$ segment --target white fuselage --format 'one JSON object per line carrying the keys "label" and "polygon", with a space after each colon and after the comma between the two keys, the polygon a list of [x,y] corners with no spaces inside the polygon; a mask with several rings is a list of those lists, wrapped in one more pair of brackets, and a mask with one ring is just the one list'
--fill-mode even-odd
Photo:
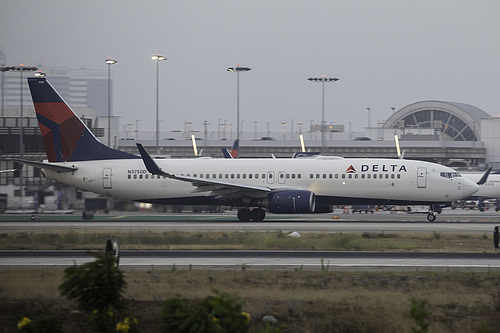
{"label": "white fuselage", "polygon": [[[333,204],[354,199],[418,202],[449,202],[465,198],[477,191],[477,184],[462,177],[450,168],[429,162],[393,159],[351,159],[322,157],[324,158],[285,159],[214,159],[208,158],[186,159],[155,159],[156,163],[166,172],[174,174],[239,184],[267,187],[274,191],[282,189],[299,189],[313,191],[317,197],[322,197]],[[79,189],[130,200],[150,202],[168,203],[172,199],[184,199],[213,196],[211,190],[200,190],[189,182],[171,179],[163,176],[154,176],[147,171],[142,159],[129,159],[125,160],[106,160],[59,163],[63,165],[78,167],[76,171],[59,173],[45,169],[44,173],[49,178],[75,187]],[[456,175],[452,177],[444,177],[443,173]]]}
{"label": "white fuselage", "polygon": [[[487,179],[485,183],[479,186],[479,190],[473,194],[473,197],[484,198],[500,198],[500,174],[490,174]],[[484,174],[480,173],[465,173],[461,175],[472,181],[477,182],[481,179]]]}

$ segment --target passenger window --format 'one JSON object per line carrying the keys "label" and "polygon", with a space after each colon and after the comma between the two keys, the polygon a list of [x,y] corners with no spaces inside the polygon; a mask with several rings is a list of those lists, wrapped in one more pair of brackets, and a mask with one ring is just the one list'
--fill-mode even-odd
{"label": "passenger window", "polygon": [[316,178],[319,179],[320,178],[320,174],[316,174]]}
{"label": "passenger window", "polygon": [[225,178],[228,179],[229,177],[229,175],[227,174],[225,174]]}
{"label": "passenger window", "polygon": [[355,174],[355,179],[358,179],[358,174]]}
{"label": "passenger window", "polygon": [[295,174],[292,174],[292,179],[295,179]]}
{"label": "passenger window", "polygon": [[299,179],[301,179],[301,174],[298,174],[297,177]]}
{"label": "passenger window", "polygon": [[338,179],[338,174],[335,174],[335,179]]}
{"label": "passenger window", "polygon": [[131,179],[131,175],[130,174],[126,177],[129,179]]}
{"label": "passenger window", "polygon": [[139,179],[143,179],[143,175],[141,173],[139,176]]}
{"label": "passenger window", "polygon": [[249,176],[249,179],[252,179],[252,174],[247,175]]}
{"label": "passenger window", "polygon": [[235,175],[238,176],[235,178],[240,179],[240,174]]}
{"label": "passenger window", "polygon": [[376,179],[377,177],[376,173],[375,175],[374,173],[373,178]]}
{"label": "passenger window", "polygon": [[314,177],[313,174],[310,174],[310,178],[312,179]]}
{"label": "passenger window", "polygon": [[393,174],[391,174],[391,179],[394,179],[395,177],[395,175]]}
{"label": "passenger window", "polygon": [[262,179],[265,179],[266,178],[264,173],[263,175],[262,173]]}
{"label": "passenger window", "polygon": [[365,179],[365,174],[362,174],[361,177],[363,179]]}
{"label": "passenger window", "polygon": [[246,174],[243,174],[242,177],[244,179],[246,179]]}
{"label": "passenger window", "polygon": [[323,179],[326,179],[326,174],[323,174]]}
{"label": "passenger window", "polygon": [[231,173],[231,179],[234,179],[235,178],[233,173],[232,175]]}
{"label": "passenger window", "polygon": [[147,173],[145,176],[145,179],[149,179],[149,175]]}
{"label": "passenger window", "polygon": [[388,179],[389,177],[389,175],[387,174],[385,174],[385,178]]}
{"label": "passenger window", "polygon": [[400,179],[401,177],[400,173],[399,175],[398,173],[397,178]]}
{"label": "passenger window", "polygon": [[370,179],[371,178],[371,174],[367,174],[367,178]]}
{"label": "passenger window", "polygon": [[352,174],[348,174],[348,178],[351,179],[352,179]]}
{"label": "passenger window", "polygon": [[134,179],[137,179],[137,175],[135,173],[133,176]]}

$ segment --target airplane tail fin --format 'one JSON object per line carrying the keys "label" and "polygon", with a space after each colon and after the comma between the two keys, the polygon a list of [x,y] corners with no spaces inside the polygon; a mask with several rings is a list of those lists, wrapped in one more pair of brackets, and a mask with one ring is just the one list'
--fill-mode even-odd
{"label": "airplane tail fin", "polygon": [[48,160],[52,162],[97,160],[114,159],[134,159],[141,157],[113,149],[101,143],[67,104],[45,78],[28,78],[28,82],[34,105]]}
{"label": "airplane tail fin", "polygon": [[231,153],[232,158],[238,158],[239,154],[239,141],[240,140],[236,139],[233,144],[233,145],[230,155]]}

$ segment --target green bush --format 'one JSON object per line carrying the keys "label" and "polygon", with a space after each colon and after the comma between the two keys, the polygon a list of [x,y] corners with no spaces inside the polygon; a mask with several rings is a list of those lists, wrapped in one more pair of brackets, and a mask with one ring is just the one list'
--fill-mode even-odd
{"label": "green bush", "polygon": [[242,311],[242,301],[237,301],[235,294],[223,293],[214,290],[215,295],[209,296],[197,303],[191,304],[188,300],[178,297],[169,299],[164,303],[161,314],[161,320],[164,329],[163,332],[169,332],[186,333],[190,332],[203,333],[243,333],[248,332],[248,323],[250,316],[246,313]]}
{"label": "green bush", "polygon": [[113,254],[108,253],[88,253],[96,258],[95,261],[84,264],[80,266],[76,265],[65,269],[63,278],[64,282],[58,287],[62,296],[66,296],[70,300],[74,300],[78,304],[79,308],[89,314],[89,320],[95,330],[103,332],[110,332],[114,330],[117,320],[114,312],[123,310],[125,306],[125,301],[123,297],[123,293],[126,286],[126,282],[122,271],[115,266]]}

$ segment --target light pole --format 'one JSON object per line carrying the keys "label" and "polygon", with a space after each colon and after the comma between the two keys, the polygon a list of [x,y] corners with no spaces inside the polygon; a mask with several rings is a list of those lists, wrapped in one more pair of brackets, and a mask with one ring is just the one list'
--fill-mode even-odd
{"label": "light pole", "polygon": [[[3,77],[4,72],[11,71],[19,71],[20,75],[20,157],[23,158],[24,156],[24,127],[23,120],[24,116],[23,111],[23,75],[22,75],[24,71],[35,71],[39,69],[36,67],[25,67],[23,63],[18,66],[12,66],[8,67],[4,66],[0,68]],[[2,116],[4,116],[3,111],[3,100],[4,92],[2,92]]]}
{"label": "light pole", "polygon": [[281,122],[282,126],[283,126],[282,130],[283,134],[283,139],[285,142],[286,138],[286,127],[288,124],[288,122]]}
{"label": "light pole", "polygon": [[136,120],[136,125],[135,129],[136,135],[136,140],[138,140],[139,126],[139,124],[140,120]]}
{"label": "light pole", "polygon": [[328,78],[324,75],[320,75],[322,76],[318,78],[308,78],[307,80],[311,81],[312,82],[321,82],[322,84],[322,118],[320,130],[321,130],[321,153],[324,153],[324,137],[325,123],[324,116],[325,96],[325,82],[335,82],[339,80],[338,78]]}
{"label": "light pole", "polygon": [[158,155],[159,151],[159,62],[162,61],[167,60],[167,58],[158,54],[152,56],[152,58],[156,63],[156,152]]}
{"label": "light pole", "polygon": [[111,59],[109,56],[105,61],[105,62],[108,66],[108,132],[108,145],[111,146],[111,128],[110,124],[111,118],[111,65],[117,63],[117,60]]}
{"label": "light pole", "polygon": [[370,118],[371,108],[369,107],[367,108],[366,108],[368,112],[368,128],[370,128],[371,124],[371,118],[370,120],[371,116]]}
{"label": "light pole", "polygon": [[236,72],[237,76],[237,125],[237,139],[239,142],[240,132],[240,128],[239,130],[240,122],[239,117],[240,112],[239,107],[239,76],[240,72],[244,72],[249,71],[252,69],[248,67],[243,67],[238,64],[236,67],[231,67],[227,68],[227,71],[232,72]]}
{"label": "light pole", "polygon": [[204,147],[206,150],[207,142],[207,138],[208,134],[207,127],[209,124],[206,120],[203,122],[204,128]]}
{"label": "light pole", "polygon": [[[39,68],[35,67],[25,67],[23,63],[18,66],[14,66],[8,67],[4,66],[0,68],[2,75],[2,82],[3,80],[3,76],[4,72],[11,71],[19,71],[20,75],[20,141],[19,139],[20,147],[20,159],[24,158],[24,124],[23,119],[24,121],[23,106],[23,77],[22,73],[25,71],[35,71]],[[20,176],[20,197],[24,196],[23,195],[23,173],[21,169]],[[4,116],[3,111],[3,100],[4,92],[2,91],[2,116]],[[2,88],[3,90],[3,82],[2,84]]]}

